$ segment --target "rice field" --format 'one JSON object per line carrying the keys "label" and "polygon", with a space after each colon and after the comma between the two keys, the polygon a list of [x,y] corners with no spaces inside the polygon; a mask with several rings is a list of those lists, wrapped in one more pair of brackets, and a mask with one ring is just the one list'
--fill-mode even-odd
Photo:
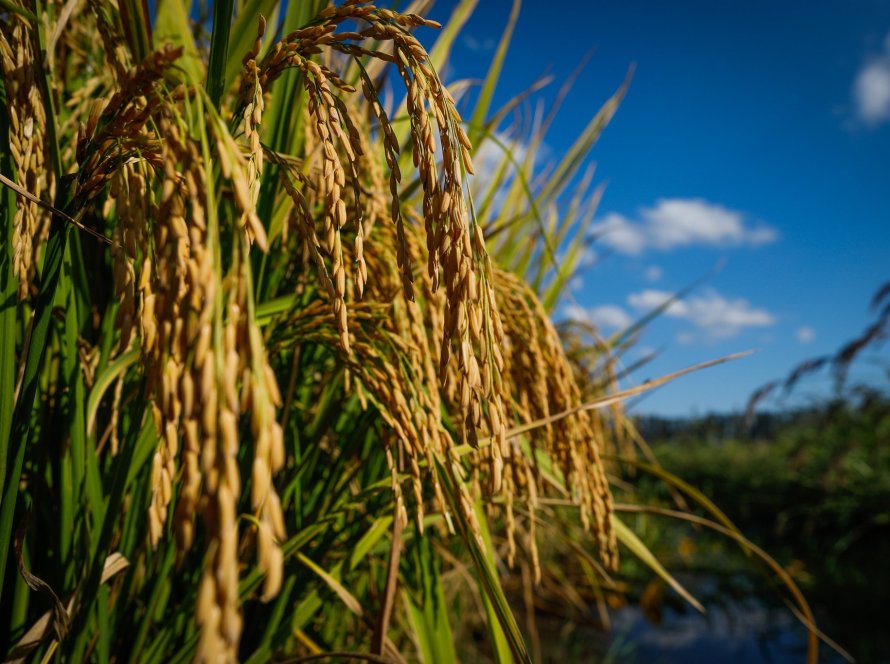
{"label": "rice field", "polygon": [[[444,28],[410,9],[400,12],[359,0],[336,3],[226,0],[196,7],[172,0],[152,6],[137,0],[0,0],[0,182],[0,292],[0,643],[10,661],[264,662],[269,661],[456,661],[470,642],[484,661],[541,661],[533,595],[545,585],[571,602],[581,586],[601,613],[624,589],[617,575],[620,546],[694,605],[698,604],[625,523],[610,489],[610,470],[625,463],[660,476],[709,515],[694,517],[751,546],[705,497],[635,456],[644,447],[621,401],[673,378],[622,387],[615,356],[634,339],[603,340],[592,330],[555,325],[552,311],[578,264],[597,195],[579,171],[583,159],[616,111],[629,81],[604,101],[544,183],[536,179],[534,149],[517,160],[504,145],[503,167],[474,179],[474,156],[511,110],[490,107],[505,49],[500,49],[471,109],[439,77],[473,2],[463,2]],[[804,621],[812,620],[806,601],[786,578]],[[816,631],[810,630],[810,662],[815,658]]]}

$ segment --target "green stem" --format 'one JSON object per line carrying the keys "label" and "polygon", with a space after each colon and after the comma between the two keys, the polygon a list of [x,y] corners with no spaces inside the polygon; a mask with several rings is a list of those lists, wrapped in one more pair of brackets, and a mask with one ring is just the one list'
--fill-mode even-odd
{"label": "green stem", "polygon": [[35,24],[37,23],[37,18],[35,14],[24,8],[14,4],[8,0],[0,0],[0,7],[23,17]]}
{"label": "green stem", "polygon": [[225,91],[225,73],[233,7],[233,0],[220,0],[214,3],[214,9],[208,73],[206,88],[211,101],[215,108],[219,108],[220,101]]}
{"label": "green stem", "polygon": [[[14,219],[16,207],[15,193],[10,189],[5,187],[0,192],[0,204],[2,228],[3,251],[0,257],[0,494],[5,486],[8,446],[10,438],[14,405],[17,324],[19,309],[18,305],[17,282],[13,270],[14,249],[12,244]],[[13,163],[8,144],[9,128],[7,112],[0,112],[0,171],[13,174]],[[0,107],[8,108],[4,83],[0,80]],[[4,568],[0,567],[0,576]]]}
{"label": "green stem", "polygon": [[[24,456],[30,434],[29,425],[38,390],[39,378],[47,346],[52,309],[70,227],[66,226],[60,218],[54,217],[46,251],[41,287],[35,304],[33,325],[20,396],[14,410],[8,457],[11,461],[6,478],[0,511],[0,542],[10,542]],[[0,549],[0,570],[6,570],[8,547],[3,545]],[[0,574],[0,602],[2,598],[3,574]]]}

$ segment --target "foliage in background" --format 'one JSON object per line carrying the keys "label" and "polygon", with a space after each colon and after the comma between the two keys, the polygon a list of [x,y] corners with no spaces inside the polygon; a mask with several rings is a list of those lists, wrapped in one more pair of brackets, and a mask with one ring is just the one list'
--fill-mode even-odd
{"label": "foliage in background", "polygon": [[[885,560],[890,551],[890,412],[886,381],[851,383],[856,363],[868,362],[880,369],[890,310],[890,285],[883,285],[872,298],[873,322],[836,352],[802,362],[785,379],[773,381],[753,394],[747,415],[713,415],[692,420],[641,418],[640,425],[665,469],[689,482],[726,510],[727,514],[748,536],[767,547],[807,590],[820,624],[859,661],[881,661],[890,647],[882,615],[889,598]],[[649,523],[646,540],[671,568],[720,579],[719,591],[735,597],[753,595],[765,601],[776,601],[763,588],[749,584],[741,556],[731,556],[724,545],[677,531],[661,530]],[[794,411],[767,412],[753,409],[778,390],[781,397],[806,387],[806,377],[829,368],[835,388],[831,398]],[[657,483],[643,482],[633,500],[649,503],[668,499]]]}
{"label": "foliage in background", "polygon": [[[695,486],[725,509],[727,516],[751,539],[770,551],[805,590],[822,629],[860,661],[881,661],[889,646],[883,619],[889,580],[884,562],[890,551],[890,409],[885,393],[869,391],[794,413],[786,413],[773,424],[752,433],[742,433],[744,417],[736,415],[737,426],[727,420],[709,428],[702,422],[673,422],[669,434],[649,438],[665,469]],[[691,531],[661,528],[652,522],[645,526],[646,541],[672,571],[717,580],[720,594],[731,597],[755,597],[767,604],[781,604],[763,584],[750,581],[750,562],[730,551],[724,543]],[[644,482],[638,485],[632,501],[670,505],[669,496],[654,482]]]}
{"label": "foliage in background", "polygon": [[[890,495],[890,405],[878,393],[869,393],[859,402],[835,402],[815,411],[806,411],[786,423],[767,439],[754,438],[702,440],[656,446],[659,458],[667,468],[680,475],[728,509],[739,522],[750,522],[768,513],[778,535],[788,531],[794,540],[825,530],[838,535],[833,545],[839,552],[869,529],[890,521],[887,507]],[[733,506],[729,496],[744,496],[744,500],[736,499]],[[776,503],[783,506],[776,512]]]}

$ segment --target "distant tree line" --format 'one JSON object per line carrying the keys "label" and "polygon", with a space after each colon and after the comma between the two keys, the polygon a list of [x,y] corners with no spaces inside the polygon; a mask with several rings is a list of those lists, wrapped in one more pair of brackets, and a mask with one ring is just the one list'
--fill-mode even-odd
{"label": "distant tree line", "polygon": [[781,411],[758,411],[751,417],[743,413],[711,413],[701,416],[679,417],[668,417],[653,415],[639,415],[634,418],[637,428],[644,439],[652,443],[667,441],[678,442],[702,442],[717,443],[730,440],[744,440],[757,441],[774,439],[779,432],[793,427],[812,426],[831,418],[840,410],[850,408],[861,410],[881,409],[890,411],[890,395],[878,390],[858,388],[843,398],[838,398],[822,404]]}

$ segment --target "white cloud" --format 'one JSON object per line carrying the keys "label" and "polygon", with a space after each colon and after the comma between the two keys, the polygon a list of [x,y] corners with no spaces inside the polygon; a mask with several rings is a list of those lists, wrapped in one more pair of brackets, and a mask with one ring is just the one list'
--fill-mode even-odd
{"label": "white cloud", "polygon": [[652,282],[656,282],[660,280],[663,275],[663,271],[659,266],[653,265],[646,269],[645,273],[645,277],[648,281]]}
{"label": "white cloud", "polygon": [[592,324],[601,329],[618,330],[626,328],[632,324],[633,320],[629,314],[621,307],[614,305],[603,305],[590,308],[585,308],[578,305],[570,305],[565,308],[565,315],[569,318],[582,322]]}
{"label": "white cloud", "polygon": [[879,55],[871,57],[861,68],[856,76],[853,87],[853,95],[858,119],[868,126],[875,126],[890,119],[890,33],[883,42],[883,50]]}
{"label": "white cloud", "polygon": [[638,255],[649,249],[664,251],[691,245],[723,247],[762,245],[775,241],[779,235],[775,229],[764,224],[749,226],[743,213],[700,199],[659,199],[653,207],[641,208],[637,220],[630,219],[618,213],[609,213],[600,221],[592,226],[592,232],[600,242],[621,253]]}
{"label": "white cloud", "polygon": [[[652,289],[647,289],[636,293],[633,293],[628,296],[628,302],[632,307],[642,310],[651,310],[663,305],[675,295],[669,292]],[[681,300],[676,300],[669,305],[665,313],[677,317],[685,317],[688,313],[688,304]]]}
{"label": "white cloud", "polygon": [[587,246],[582,253],[578,261],[578,268],[589,268],[594,266],[599,259],[599,256],[595,250]]}
{"label": "white cloud", "polygon": [[592,225],[591,231],[598,241],[612,248],[621,253],[637,255],[642,253],[646,247],[647,241],[642,229],[618,213],[610,213],[598,223]]}
{"label": "white cloud", "polygon": [[815,330],[809,326],[801,326],[796,332],[796,337],[799,342],[804,344],[812,342],[815,338],[816,334]]}
{"label": "white cloud", "polygon": [[[664,312],[666,316],[688,321],[704,333],[711,340],[736,336],[743,328],[768,327],[775,323],[775,317],[764,309],[756,308],[743,298],[728,299],[713,289],[706,289],[701,294],[672,302]],[[642,311],[648,311],[658,307],[669,301],[673,294],[666,291],[648,289],[628,295],[628,304],[635,309]],[[693,338],[685,331],[678,340],[682,343],[689,343]]]}

